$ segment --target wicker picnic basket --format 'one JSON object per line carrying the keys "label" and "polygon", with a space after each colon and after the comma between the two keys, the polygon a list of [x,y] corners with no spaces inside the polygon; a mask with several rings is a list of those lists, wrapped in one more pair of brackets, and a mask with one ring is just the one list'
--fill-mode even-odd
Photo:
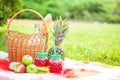
{"label": "wicker picnic basket", "polygon": [[[12,16],[12,17],[9,21],[7,25],[6,38],[6,43],[8,51],[8,56],[9,54],[10,61],[17,61],[21,62],[22,57],[25,55],[29,55],[33,57],[34,59],[36,52],[38,52],[42,50],[42,45],[45,43],[44,50],[45,51],[47,51],[48,43],[48,33],[46,24],[43,18],[37,11],[29,9],[24,9],[22,10],[21,10],[14,14],[14,16]],[[23,12],[31,12],[35,14],[39,17],[40,17],[44,24],[45,25],[40,27],[45,27],[45,31],[40,31],[40,29],[38,33],[28,34],[23,33],[18,31],[8,29],[10,28],[10,25],[13,20],[18,14],[22,13]],[[43,41],[44,37],[46,39],[45,42],[44,42],[43,43],[44,39]]]}

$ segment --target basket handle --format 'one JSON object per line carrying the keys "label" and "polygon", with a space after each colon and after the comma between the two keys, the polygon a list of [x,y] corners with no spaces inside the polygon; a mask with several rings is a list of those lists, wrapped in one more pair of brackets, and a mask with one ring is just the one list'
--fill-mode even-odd
{"label": "basket handle", "polygon": [[42,19],[43,22],[45,26],[45,30],[47,31],[46,21],[45,23],[43,16],[36,11],[31,9],[24,9],[22,10],[21,10],[14,14],[10,19],[7,25],[7,32],[9,30],[11,22],[12,22],[15,17],[19,14],[23,12],[31,12],[35,14]]}

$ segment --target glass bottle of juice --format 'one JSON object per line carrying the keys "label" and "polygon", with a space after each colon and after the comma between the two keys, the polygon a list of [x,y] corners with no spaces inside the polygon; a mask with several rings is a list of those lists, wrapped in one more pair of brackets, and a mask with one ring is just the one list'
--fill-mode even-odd
{"label": "glass bottle of juice", "polygon": [[48,54],[44,52],[37,52],[36,56],[34,60],[34,64],[37,66],[42,67],[47,67],[48,65]]}
{"label": "glass bottle of juice", "polygon": [[51,56],[50,54],[49,64],[50,72],[52,73],[56,73],[61,74],[62,68],[63,66],[62,65],[63,63],[62,62],[61,55],[57,54],[52,54]]}

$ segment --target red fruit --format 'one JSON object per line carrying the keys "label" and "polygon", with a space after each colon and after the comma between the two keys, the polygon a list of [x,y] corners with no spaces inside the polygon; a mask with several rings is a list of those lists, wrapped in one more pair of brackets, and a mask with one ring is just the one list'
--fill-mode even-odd
{"label": "red fruit", "polygon": [[11,62],[9,66],[10,70],[11,70],[18,73],[23,73],[27,70],[26,69],[25,65],[19,62],[12,62],[12,64]]}
{"label": "red fruit", "polygon": [[23,73],[27,70],[26,69],[25,65],[21,64],[17,64],[19,65],[16,65],[16,69],[14,71],[18,73]]}

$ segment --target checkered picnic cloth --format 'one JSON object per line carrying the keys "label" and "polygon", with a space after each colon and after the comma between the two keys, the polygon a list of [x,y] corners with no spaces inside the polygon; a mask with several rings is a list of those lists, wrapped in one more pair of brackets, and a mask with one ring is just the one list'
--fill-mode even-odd
{"label": "checkered picnic cloth", "polygon": [[[0,80],[120,80],[120,67],[118,66],[111,66],[103,64],[96,62],[86,62],[80,61],[69,59],[65,59],[64,63],[63,72],[61,75],[51,73],[43,74],[38,74],[22,73],[16,73],[9,71],[4,70],[0,68]],[[8,58],[8,55],[3,52],[0,52],[0,57],[1,59]]]}
{"label": "checkered picnic cloth", "polygon": [[64,70],[65,70],[63,74],[61,75],[51,73],[43,74],[38,74],[22,73],[16,73],[8,71],[7,71],[0,69],[0,80],[120,80],[120,67],[114,66],[110,66],[103,64],[95,62],[86,62],[74,60],[69,59],[65,59],[64,66]]}

